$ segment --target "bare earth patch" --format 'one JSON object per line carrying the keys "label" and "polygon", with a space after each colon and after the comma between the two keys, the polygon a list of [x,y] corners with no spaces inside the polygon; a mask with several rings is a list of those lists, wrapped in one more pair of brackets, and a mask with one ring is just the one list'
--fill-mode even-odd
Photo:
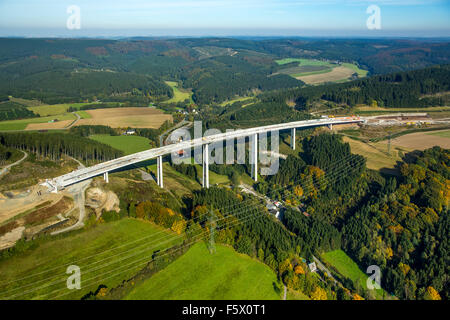
{"label": "bare earth patch", "polygon": [[117,196],[114,192],[110,191],[104,191],[99,188],[89,188],[86,192],[86,205],[94,209],[96,213],[97,218],[100,216],[103,210],[110,211],[115,210],[113,211],[120,212],[119,204],[119,200]]}
{"label": "bare earth patch", "polygon": [[78,121],[76,125],[104,125],[116,128],[130,127],[141,128],[159,128],[166,120],[172,121],[172,116],[168,114],[165,114],[160,110],[154,108],[134,107],[130,107],[128,108],[117,108],[103,109],[89,110],[85,111],[92,117],[89,119],[83,119]]}
{"label": "bare earth patch", "polygon": [[14,245],[22,236],[23,232],[26,228],[22,226],[16,228],[0,237],[0,250],[1,250],[14,246]]}
{"label": "bare earth patch", "polygon": [[[9,192],[10,197],[0,193],[0,224],[12,218],[21,213],[25,212],[34,208],[46,202],[55,203],[61,199],[63,194],[45,193],[45,188],[37,185],[29,188],[28,190],[24,190],[20,192]],[[38,191],[42,191],[42,195],[38,195]]]}
{"label": "bare earth patch", "polygon": [[344,66],[334,68],[332,71],[326,73],[310,75],[298,77],[296,79],[300,80],[308,84],[317,84],[327,82],[332,82],[341,80],[349,78],[355,71],[348,68]]}

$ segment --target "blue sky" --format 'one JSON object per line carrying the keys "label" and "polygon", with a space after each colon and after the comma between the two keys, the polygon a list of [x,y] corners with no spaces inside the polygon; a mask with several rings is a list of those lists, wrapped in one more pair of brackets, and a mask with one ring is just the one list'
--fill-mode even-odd
{"label": "blue sky", "polygon": [[[317,36],[450,36],[450,0],[380,0],[376,1],[360,0],[197,0],[6,0],[0,0],[0,36],[182,36],[225,35]],[[367,30],[366,21],[369,16],[366,12],[367,7],[372,4],[379,6],[381,10],[381,30]],[[77,5],[81,11],[81,30],[68,30],[65,25],[69,15],[66,9],[71,5]]]}

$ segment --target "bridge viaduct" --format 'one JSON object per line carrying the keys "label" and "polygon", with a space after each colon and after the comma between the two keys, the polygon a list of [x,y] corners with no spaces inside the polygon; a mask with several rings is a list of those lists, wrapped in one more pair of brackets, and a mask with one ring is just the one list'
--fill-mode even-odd
{"label": "bridge viaduct", "polygon": [[241,129],[231,132],[216,134],[148,150],[126,156],[77,170],[50,180],[46,180],[44,184],[53,192],[63,189],[68,186],[96,176],[103,175],[106,182],[109,180],[109,172],[137,163],[156,158],[157,160],[157,182],[160,187],[163,187],[163,156],[182,150],[198,147],[203,147],[203,152],[202,160],[203,168],[203,188],[209,188],[209,146],[213,143],[241,138],[250,137],[253,161],[252,174],[254,180],[257,181],[258,163],[257,153],[258,135],[270,132],[278,132],[284,130],[291,130],[291,147],[295,150],[295,137],[296,129],[301,128],[308,128],[322,126],[328,126],[331,130],[333,125],[357,123],[365,122],[366,121],[358,117],[331,118],[291,122],[245,129]]}

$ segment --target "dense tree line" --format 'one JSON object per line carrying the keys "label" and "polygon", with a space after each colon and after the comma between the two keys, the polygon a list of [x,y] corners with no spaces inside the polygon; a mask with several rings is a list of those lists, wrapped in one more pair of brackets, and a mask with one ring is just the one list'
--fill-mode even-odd
{"label": "dense tree line", "polygon": [[237,95],[244,96],[256,89],[261,91],[274,90],[285,88],[298,87],[304,83],[286,75],[279,75],[269,76],[270,70],[267,66],[254,63],[250,63],[244,58],[237,56],[232,57],[226,56],[222,56],[200,61],[191,68],[185,71],[182,77],[184,87],[193,88],[193,100],[198,104],[209,104],[215,102],[219,103],[226,100],[231,99]]}
{"label": "dense tree line", "polygon": [[280,93],[267,94],[263,96],[263,101],[278,101],[295,100],[298,109],[303,109],[308,108],[313,102],[321,99],[351,106],[362,104],[373,105],[390,108],[422,107],[446,105],[448,102],[445,97],[435,96],[431,96],[434,94],[450,91],[450,65],[442,65],[419,70],[382,75],[354,81],[342,84],[337,84],[317,86],[285,91]]}
{"label": "dense tree line", "polygon": [[118,135],[117,131],[114,129],[108,126],[100,125],[80,125],[82,126],[77,126],[69,128],[69,133],[71,134],[80,136],[85,137],[89,137],[90,135],[97,134],[107,134],[113,136],[114,136]]}
{"label": "dense tree line", "polygon": [[21,119],[28,118],[36,117],[39,115],[37,115],[33,112],[29,110],[24,106],[13,102],[2,102],[4,103],[0,103],[0,121],[9,120]]}
{"label": "dense tree line", "polygon": [[[279,174],[259,183],[257,189],[274,198],[273,190],[277,185],[290,186],[292,191],[281,190],[276,197],[283,199],[288,203],[301,204],[310,217],[305,217],[298,212],[289,210],[285,213],[284,222],[288,229],[307,240],[306,244],[316,243],[315,248],[330,250],[342,247],[363,269],[370,265],[378,265],[382,270],[382,286],[397,297],[404,299],[433,299],[441,297],[448,299],[449,294],[447,281],[449,244],[448,236],[450,230],[448,202],[450,198],[449,179],[450,151],[436,147],[425,151],[408,154],[403,163],[399,165],[400,177],[386,179],[367,170],[363,160],[351,164],[352,171],[336,171],[331,186],[321,189],[317,179],[321,174],[320,169],[326,172],[331,164],[345,159],[351,163],[353,159],[346,146],[339,138],[322,134],[303,140],[303,153],[298,157],[290,157],[281,163]],[[317,189],[311,192],[304,185],[296,186],[295,180],[302,177]],[[289,198],[289,194],[300,199],[297,203]],[[325,182],[328,175],[324,175]]]}
{"label": "dense tree line", "polygon": [[49,58],[38,58],[34,59],[27,59],[14,64],[0,67],[0,93],[25,98],[34,98],[50,104],[61,102],[83,101],[87,99],[94,100],[98,98],[105,99],[116,96],[137,96],[158,98],[163,97],[172,97],[173,93],[170,87],[163,82],[146,75],[123,72],[116,72],[78,68],[74,62],[70,61],[56,60]]}
{"label": "dense tree line", "polygon": [[[300,41],[291,39],[258,41],[235,39],[186,39],[126,41],[100,40],[87,40],[0,39],[0,96],[12,95],[25,98],[35,98],[50,103],[74,102],[99,98],[118,101],[126,96],[138,100],[162,100],[172,97],[173,91],[163,80],[182,81],[184,88],[192,88],[194,92],[193,99],[199,104],[209,104],[233,98],[237,95],[244,96],[253,91],[264,91],[298,87],[304,83],[286,75],[274,74],[279,69],[273,57],[294,57],[337,60],[343,62],[353,62],[375,74],[379,74],[426,67],[435,64],[449,63],[448,43],[411,41],[407,43],[393,40],[304,40]],[[402,97],[401,101],[407,103],[408,98]]]}
{"label": "dense tree line", "polygon": [[2,165],[7,161],[13,156],[13,150],[10,150],[12,149],[6,147],[1,144],[0,145],[0,164],[2,164]]}
{"label": "dense tree line", "polygon": [[23,132],[17,133],[8,133],[4,132],[0,134],[0,143],[5,146],[28,151],[43,157],[47,157],[53,160],[59,159],[62,155],[66,155],[91,163],[99,161],[107,161],[124,155],[122,152],[109,146],[84,137],[70,134],[58,133],[27,133]]}
{"label": "dense tree line", "polygon": [[365,264],[377,264],[382,268],[384,276],[383,283],[386,288],[400,298],[409,299],[422,299],[427,298],[428,292],[434,290],[447,300],[449,296],[448,281],[448,250],[450,249],[448,235],[450,231],[448,202],[450,197],[448,180],[449,151],[436,147],[419,153],[412,161],[401,164],[401,175],[399,179],[391,178],[379,192],[371,196],[370,201],[347,220],[343,229],[344,247],[359,262]]}

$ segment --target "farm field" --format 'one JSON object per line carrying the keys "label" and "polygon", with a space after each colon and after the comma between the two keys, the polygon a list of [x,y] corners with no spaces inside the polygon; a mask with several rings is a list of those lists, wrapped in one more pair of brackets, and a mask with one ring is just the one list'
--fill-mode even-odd
{"label": "farm field", "polygon": [[[151,258],[153,252],[172,246],[180,242],[181,238],[175,234],[151,223],[127,218],[118,221],[102,224],[55,239],[42,243],[36,248],[22,254],[0,262],[0,271],[2,278],[0,285],[0,298],[23,299],[79,299],[91,291],[95,291],[101,283],[109,287],[116,286],[142,268]],[[80,267],[83,279],[81,290],[68,290],[66,286],[67,275],[66,271],[68,266],[74,264]]]}
{"label": "farm field", "polygon": [[147,150],[151,147],[150,144],[150,140],[144,137],[136,136],[123,136],[125,135],[117,136],[104,135],[98,134],[100,135],[93,135],[89,136],[90,139],[109,145],[114,148],[123,151],[126,155],[138,152]]}
{"label": "farm field", "polygon": [[[391,140],[392,145],[407,149],[414,150],[423,150],[437,146],[448,149],[450,148],[450,143],[449,130],[442,130],[444,131],[424,132],[420,132],[408,134],[401,136]],[[380,144],[386,145],[388,141],[381,141]]]}
{"label": "farm field", "polygon": [[187,99],[191,99],[192,93],[187,91],[188,90],[181,89],[178,87],[178,83],[177,82],[169,81],[165,81],[166,84],[170,86],[173,90],[174,96],[169,100],[164,102],[171,103],[183,102]]}
{"label": "farm field", "polygon": [[[52,129],[59,129],[63,128],[69,124],[76,119],[76,115],[69,113],[53,116],[41,117],[25,119],[4,121],[0,122],[0,131],[21,130],[29,130]],[[49,124],[49,121],[55,120],[55,119],[59,120]]]}
{"label": "farm field", "polygon": [[103,125],[115,128],[125,128],[129,127],[140,128],[158,128],[166,121],[172,121],[172,116],[168,114],[164,114],[161,110],[155,108],[133,107],[125,107],[121,108],[113,108],[89,110],[84,111],[92,118],[83,119],[78,121],[76,125]]}
{"label": "farm field", "polygon": [[[321,254],[324,261],[336,268],[339,273],[343,276],[352,280],[355,286],[356,287],[367,288],[367,283],[368,275],[363,272],[358,266],[344,251],[340,250],[335,250]],[[383,299],[383,292],[386,298],[389,295],[382,289],[375,290],[377,299]]]}
{"label": "farm field", "polygon": [[303,81],[308,84],[318,84],[326,82],[344,82],[356,72],[359,77],[364,77],[367,75],[368,71],[360,69],[357,65],[349,63],[343,63],[340,65],[325,61],[311,59],[293,58],[288,58],[274,61],[280,66],[295,62],[299,63],[297,67],[292,67],[280,70],[279,73],[284,73]]}
{"label": "farm field", "polygon": [[232,248],[216,244],[216,253],[210,254],[205,243],[201,242],[194,245],[191,249],[164,269],[134,288],[124,299],[150,300],[159,299],[166,300],[170,299],[179,300],[185,299],[194,300],[206,299],[217,300],[223,299],[277,300],[281,299],[281,292],[276,292],[273,285],[277,283],[277,276],[269,267],[245,255],[237,253]]}
{"label": "farm field", "polygon": [[320,84],[326,82],[336,82],[347,79],[352,76],[355,71],[349,68],[342,66],[333,68],[331,71],[325,73],[313,74],[302,76],[296,76],[296,78],[308,84],[314,84],[312,85]]}
{"label": "farm field", "polygon": [[[71,107],[78,110],[83,106],[94,104],[97,104],[95,103],[92,102],[88,103],[67,103],[63,104],[47,105],[43,105],[28,107],[28,109],[41,116],[49,116],[60,115],[68,112],[69,107]],[[77,112],[86,112],[82,110]]]}

